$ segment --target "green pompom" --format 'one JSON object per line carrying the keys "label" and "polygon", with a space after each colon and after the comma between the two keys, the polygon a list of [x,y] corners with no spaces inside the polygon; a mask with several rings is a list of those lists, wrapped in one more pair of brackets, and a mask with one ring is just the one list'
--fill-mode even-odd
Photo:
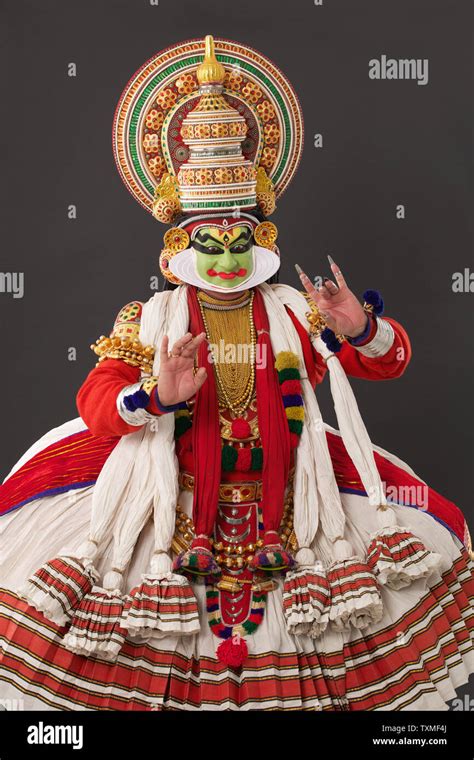
{"label": "green pompom", "polygon": [[255,632],[258,627],[258,623],[247,621],[242,626],[248,635],[250,635]]}
{"label": "green pompom", "polygon": [[300,379],[300,373],[299,369],[290,367],[278,371],[279,382],[281,385],[284,381],[294,379]]}
{"label": "green pompom", "polygon": [[237,459],[237,450],[231,445],[224,445],[222,449],[222,469],[225,471],[234,471]]}
{"label": "green pompom", "polygon": [[251,470],[261,470],[263,466],[263,449],[260,447],[256,447],[251,449]]}
{"label": "green pompom", "polygon": [[190,416],[183,416],[175,418],[175,437],[179,438],[182,435],[192,426],[192,422]]}
{"label": "green pompom", "polygon": [[288,422],[289,430],[292,432],[298,434],[296,435],[301,435],[303,428],[303,423],[301,420],[289,419]]}

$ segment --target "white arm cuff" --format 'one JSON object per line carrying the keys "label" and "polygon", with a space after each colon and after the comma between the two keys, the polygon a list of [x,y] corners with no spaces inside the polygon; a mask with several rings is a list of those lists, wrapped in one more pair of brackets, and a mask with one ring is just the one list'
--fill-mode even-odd
{"label": "white arm cuff", "polygon": [[156,419],[156,416],[152,414],[145,409],[139,408],[132,412],[127,409],[124,404],[124,397],[132,394],[141,389],[141,383],[136,383],[122,389],[118,395],[117,398],[116,404],[119,416],[129,425],[134,426],[141,426],[147,422],[147,421]]}
{"label": "white arm cuff", "polygon": [[375,335],[371,341],[361,346],[353,346],[355,349],[365,356],[373,358],[383,356],[389,351],[393,344],[395,337],[394,331],[390,323],[379,317],[375,317],[377,325],[377,330]]}

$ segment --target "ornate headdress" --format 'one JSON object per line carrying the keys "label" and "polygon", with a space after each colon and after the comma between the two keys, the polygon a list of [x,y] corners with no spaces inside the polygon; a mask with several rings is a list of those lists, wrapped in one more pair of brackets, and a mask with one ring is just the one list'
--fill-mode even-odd
{"label": "ornate headdress", "polygon": [[[177,254],[187,249],[198,217],[220,227],[224,217],[233,216],[251,225],[257,245],[276,254],[276,227],[270,222],[261,223],[261,216],[267,217],[274,211],[276,201],[291,181],[300,159],[303,145],[303,125],[301,109],[292,86],[272,62],[252,49],[242,44],[207,36],[205,42],[193,40],[171,47],[153,57],[134,75],[123,92],[115,114],[113,133],[114,154],[121,177],[135,198],[161,222],[177,225],[166,233],[160,263],[163,274],[173,282],[181,281],[170,271],[169,263]],[[280,262],[273,257],[268,259],[266,269],[276,271]]]}

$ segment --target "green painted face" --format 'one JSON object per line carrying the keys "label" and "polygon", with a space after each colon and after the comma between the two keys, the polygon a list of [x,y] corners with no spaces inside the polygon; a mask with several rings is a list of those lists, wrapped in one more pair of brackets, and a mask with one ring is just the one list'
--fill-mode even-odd
{"label": "green painted face", "polygon": [[232,289],[236,289],[253,273],[253,236],[252,229],[246,225],[238,225],[228,230],[210,226],[201,228],[197,233],[193,241],[192,246],[196,253],[197,269],[199,275],[203,280],[211,285]]}

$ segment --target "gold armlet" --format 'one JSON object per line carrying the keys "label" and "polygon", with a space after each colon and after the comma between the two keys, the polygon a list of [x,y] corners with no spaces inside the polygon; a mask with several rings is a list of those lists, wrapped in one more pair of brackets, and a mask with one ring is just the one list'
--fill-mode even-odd
{"label": "gold armlet", "polygon": [[144,347],[139,340],[130,338],[125,336],[120,337],[112,335],[111,337],[101,336],[95,343],[91,345],[91,349],[99,358],[96,366],[106,359],[119,359],[131,366],[140,367],[143,372],[149,374],[152,372],[155,347],[149,345]]}

